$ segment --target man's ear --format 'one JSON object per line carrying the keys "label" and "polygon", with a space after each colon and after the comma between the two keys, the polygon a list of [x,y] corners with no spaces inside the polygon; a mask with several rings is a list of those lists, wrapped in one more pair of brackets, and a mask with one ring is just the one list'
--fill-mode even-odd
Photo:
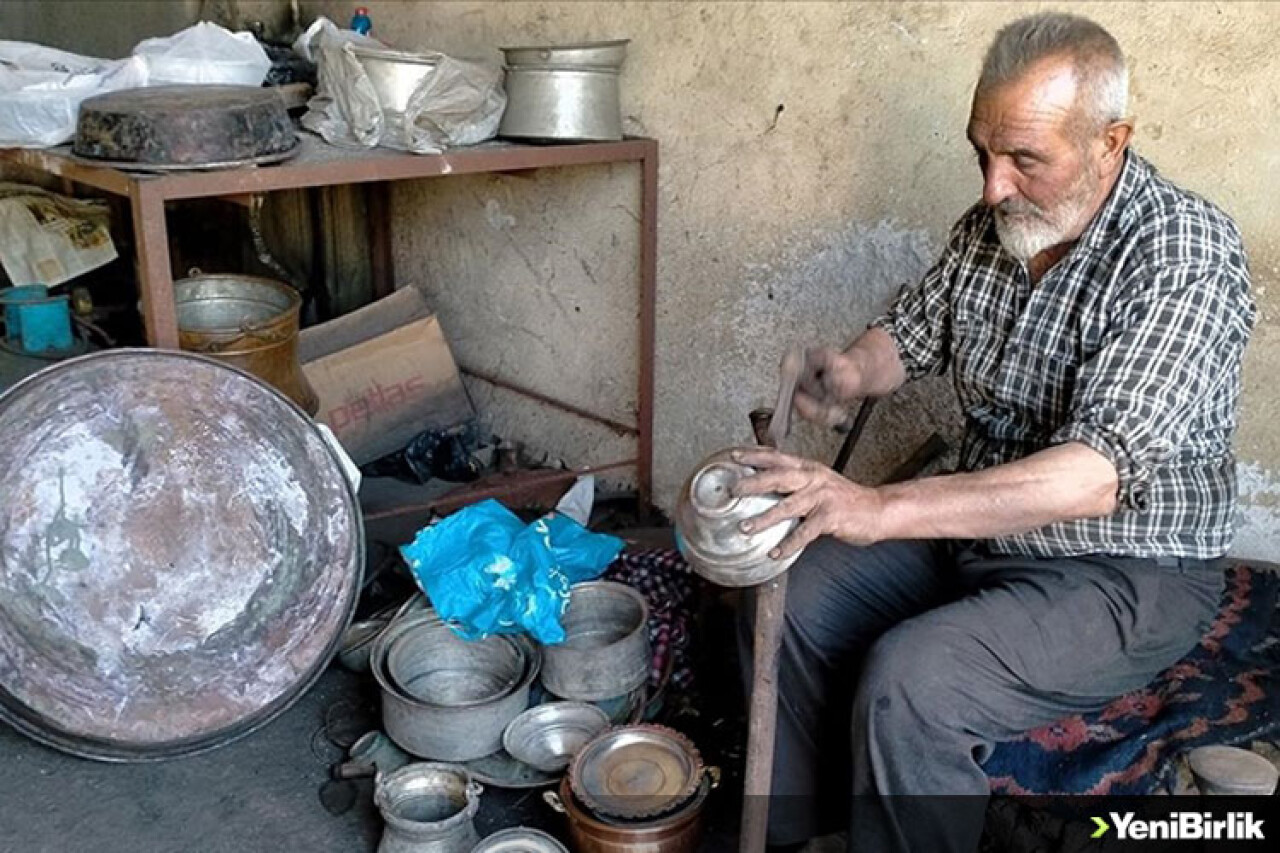
{"label": "man's ear", "polygon": [[1101,163],[1104,173],[1119,169],[1123,162],[1123,156],[1133,135],[1133,123],[1131,119],[1123,119],[1112,122],[1104,129],[1101,139]]}

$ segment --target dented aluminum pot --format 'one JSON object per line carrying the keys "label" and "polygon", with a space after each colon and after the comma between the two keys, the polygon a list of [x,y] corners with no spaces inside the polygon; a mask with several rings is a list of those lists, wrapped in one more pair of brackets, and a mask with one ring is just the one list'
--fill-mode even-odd
{"label": "dented aluminum pot", "polygon": [[540,671],[541,656],[536,646],[522,635],[491,637],[479,642],[508,644],[517,649],[524,662],[521,678],[501,695],[467,703],[447,705],[428,702],[414,696],[395,680],[388,667],[389,651],[399,639],[414,632],[444,630],[457,645],[470,642],[455,636],[434,611],[430,609],[411,613],[392,622],[374,644],[370,661],[371,670],[380,688],[383,727],[388,736],[403,749],[419,757],[440,761],[467,761],[489,755],[501,750],[503,732],[508,724],[528,706],[531,686]]}
{"label": "dented aluminum pot", "polygon": [[764,583],[783,573],[797,558],[798,554],[780,560],[769,557],[769,551],[780,543],[799,523],[794,519],[748,534],[740,529],[741,522],[766,512],[782,500],[779,494],[736,497],[732,492],[739,480],[754,473],[756,469],[735,461],[731,456],[735,450],[750,450],[759,448],[730,448],[710,455],[697,466],[678,496],[675,518],[678,547],[694,572],[713,583],[728,587],[746,587]]}
{"label": "dented aluminum pot", "polygon": [[563,619],[566,639],[561,643],[544,647],[542,683],[552,693],[561,698],[589,702],[603,701],[624,695],[644,685],[647,681],[651,657],[647,625],[649,608],[642,595],[627,585],[609,581],[590,581],[571,586],[569,604]]}

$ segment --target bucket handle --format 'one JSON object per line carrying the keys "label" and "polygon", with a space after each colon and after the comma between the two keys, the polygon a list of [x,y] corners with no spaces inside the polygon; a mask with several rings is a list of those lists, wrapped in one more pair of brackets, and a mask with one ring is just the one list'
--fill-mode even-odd
{"label": "bucket handle", "polygon": [[554,792],[549,790],[543,792],[542,798],[553,810],[561,814],[567,814],[566,808],[558,795]]}

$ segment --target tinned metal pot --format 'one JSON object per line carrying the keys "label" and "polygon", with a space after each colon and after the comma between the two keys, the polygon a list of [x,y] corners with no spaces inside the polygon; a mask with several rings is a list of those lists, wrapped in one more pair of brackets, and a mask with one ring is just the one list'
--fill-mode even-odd
{"label": "tinned metal pot", "polygon": [[622,139],[619,75],[625,56],[627,40],[560,46],[503,48],[506,70],[505,85],[508,102],[498,130],[499,136],[537,140],[563,140],[608,141]]}
{"label": "tinned metal pot", "polygon": [[678,547],[695,573],[719,585],[730,587],[754,586],[777,577],[793,563],[799,554],[776,560],[768,554],[793,530],[797,523],[795,519],[748,534],[740,529],[741,522],[766,512],[781,500],[778,494],[736,496],[733,491],[739,480],[754,473],[756,469],[733,460],[734,449],[726,449],[708,457],[696,467],[678,497],[675,519]]}
{"label": "tinned metal pot", "polygon": [[279,390],[314,417],[319,407],[317,396],[301,369],[297,349],[302,299],[295,289],[281,282],[261,277],[236,274],[203,274],[175,281],[174,290],[181,349],[206,355],[240,368]]}
{"label": "tinned metal pot", "polygon": [[563,643],[544,647],[542,682],[549,691],[562,698],[590,702],[601,701],[624,695],[646,683],[651,658],[647,626],[648,608],[644,598],[635,590],[623,584],[607,581],[593,581],[574,585],[570,591],[570,602],[563,621],[566,638]]}
{"label": "tinned metal pot", "polygon": [[[378,638],[371,653],[370,668],[380,688],[383,728],[397,745],[416,756],[440,761],[467,761],[489,755],[501,749],[503,732],[508,724],[528,706],[531,685],[540,670],[541,656],[534,644],[522,636],[498,636],[482,641],[508,644],[516,649],[524,662],[521,678],[510,688],[498,696],[464,704],[444,705],[425,701],[412,695],[396,682],[388,668],[389,651],[397,639],[413,631],[441,629],[450,631],[433,609],[411,613],[394,621]],[[455,643],[468,643],[450,632],[450,636]]]}
{"label": "tinned metal pot", "polygon": [[704,808],[711,789],[718,783],[718,771],[706,775],[697,792],[689,802],[668,815],[642,821],[627,821],[601,818],[583,807],[573,795],[568,778],[562,779],[557,793],[544,792],[544,799],[551,807],[567,817],[572,848],[577,853],[697,853],[702,836]]}
{"label": "tinned metal pot", "polygon": [[483,789],[464,768],[454,765],[434,763],[414,763],[376,778],[374,800],[386,824],[377,853],[469,853],[480,841],[473,822],[479,807],[479,797]]}
{"label": "tinned metal pot", "polygon": [[349,48],[365,71],[375,91],[380,107],[385,111],[404,114],[407,110],[412,96],[426,78],[435,72],[439,64],[439,54],[423,54],[353,45]]}

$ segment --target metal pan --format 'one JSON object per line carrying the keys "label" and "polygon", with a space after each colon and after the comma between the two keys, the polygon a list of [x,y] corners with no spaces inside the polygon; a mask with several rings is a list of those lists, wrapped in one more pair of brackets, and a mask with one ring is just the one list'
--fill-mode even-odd
{"label": "metal pan", "polygon": [[58,363],[14,386],[0,398],[0,479],[7,494],[25,497],[0,502],[0,716],[37,740],[75,754],[108,761],[155,760],[213,749],[260,727],[291,705],[325,669],[354,610],[363,567],[364,543],[358,502],[336,455],[316,425],[289,399],[241,371],[200,355],[154,350],[113,350]]}

